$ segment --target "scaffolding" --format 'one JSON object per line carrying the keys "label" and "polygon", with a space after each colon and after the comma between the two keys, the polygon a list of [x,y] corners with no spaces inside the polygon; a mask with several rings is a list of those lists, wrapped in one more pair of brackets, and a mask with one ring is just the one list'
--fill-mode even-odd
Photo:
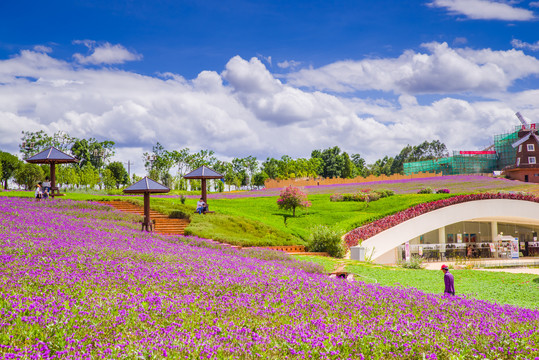
{"label": "scaffolding", "polygon": [[494,151],[454,151],[452,156],[445,157],[434,159],[414,162],[404,163],[404,174],[409,175],[424,172],[437,172],[446,175],[490,173],[501,170],[508,166],[514,165],[516,154],[516,149],[511,145],[518,140],[518,133],[521,129],[521,126],[516,126],[512,131],[494,136],[494,144],[489,148],[494,148]]}

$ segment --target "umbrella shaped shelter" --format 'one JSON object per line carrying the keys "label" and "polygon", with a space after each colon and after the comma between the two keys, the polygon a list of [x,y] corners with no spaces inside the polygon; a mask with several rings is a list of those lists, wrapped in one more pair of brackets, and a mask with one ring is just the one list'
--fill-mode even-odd
{"label": "umbrella shaped shelter", "polygon": [[56,182],[55,165],[57,164],[74,163],[79,161],[77,159],[59,150],[54,147],[51,147],[38,153],[25,160],[29,163],[40,164],[50,164],[50,173],[51,189],[50,196],[52,197],[61,195],[57,186],[56,187]]}
{"label": "umbrella shaped shelter", "polygon": [[144,218],[142,226],[142,229],[146,229],[146,231],[151,231],[150,206],[150,193],[167,193],[171,190],[169,188],[147,177],[145,177],[134,184],[123,190],[124,193],[140,193],[144,194]]}
{"label": "umbrella shaped shelter", "polygon": [[222,179],[223,175],[203,165],[188,174],[184,175],[184,179],[200,179],[202,183],[201,185],[202,193],[202,197],[203,201],[207,204],[207,198],[206,179]]}

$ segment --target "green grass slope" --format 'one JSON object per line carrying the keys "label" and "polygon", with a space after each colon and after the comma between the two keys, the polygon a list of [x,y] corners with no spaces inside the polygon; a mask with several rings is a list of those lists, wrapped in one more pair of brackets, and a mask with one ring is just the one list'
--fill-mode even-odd
{"label": "green grass slope", "polygon": [[[463,269],[461,270],[450,270],[454,276],[456,293],[460,296],[468,296],[478,299],[504,304],[508,304],[533,309],[539,309],[539,276],[531,274],[516,274],[501,272],[480,271],[471,269]],[[352,260],[340,260],[326,257],[299,255],[293,256],[300,260],[312,262],[323,266],[327,272],[331,272],[340,264],[346,264],[345,270],[355,274],[355,280],[383,285],[410,288],[415,288],[428,293],[442,293],[444,288],[442,271],[409,269],[364,263]]]}

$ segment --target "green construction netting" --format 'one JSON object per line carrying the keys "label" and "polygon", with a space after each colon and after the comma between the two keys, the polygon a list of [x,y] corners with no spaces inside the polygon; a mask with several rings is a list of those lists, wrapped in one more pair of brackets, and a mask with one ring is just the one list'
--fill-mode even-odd
{"label": "green construction netting", "polygon": [[518,132],[521,126],[516,126],[514,131],[509,133],[495,135],[493,147],[497,154],[463,155],[455,151],[452,156],[430,160],[414,162],[404,163],[404,174],[408,175],[423,172],[436,172],[445,175],[488,173],[501,170],[505,167],[514,164],[516,155],[516,149],[512,147],[513,143],[518,140]]}

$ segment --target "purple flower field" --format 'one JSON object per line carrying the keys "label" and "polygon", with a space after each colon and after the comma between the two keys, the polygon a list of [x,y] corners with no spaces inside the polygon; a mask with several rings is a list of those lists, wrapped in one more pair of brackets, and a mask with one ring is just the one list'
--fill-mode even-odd
{"label": "purple flower field", "polygon": [[[316,194],[351,193],[366,189],[378,190],[383,189],[389,189],[394,191],[398,194],[406,194],[415,193],[423,188],[429,187],[435,190],[440,189],[447,189],[452,193],[465,193],[509,189],[517,187],[523,191],[538,192],[537,185],[500,178],[495,178],[478,175],[449,175],[437,177],[412,179],[378,181],[365,183],[342,184],[300,187],[307,195]],[[214,199],[229,199],[251,197],[255,197],[278,196],[282,188],[245,191],[216,193],[209,194],[207,198]],[[180,195],[153,195],[159,197],[170,197],[175,198]],[[198,195],[187,195],[188,198],[196,198],[201,197]]]}
{"label": "purple flower field", "polygon": [[159,236],[138,232],[133,219],[100,205],[58,200],[43,202],[17,198],[0,198],[0,357],[6,359],[153,359],[157,358],[190,359],[210,358],[229,359],[391,359],[465,359],[478,358],[501,359],[539,359],[539,311],[501,305],[470,299],[428,294],[412,289],[393,288],[329,278],[317,272],[316,266],[305,265],[268,252],[214,247],[202,239]]}

